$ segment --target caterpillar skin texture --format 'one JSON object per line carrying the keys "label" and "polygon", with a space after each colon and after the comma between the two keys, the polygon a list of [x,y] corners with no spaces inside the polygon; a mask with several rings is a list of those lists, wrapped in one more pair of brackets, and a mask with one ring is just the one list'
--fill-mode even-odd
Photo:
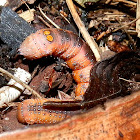
{"label": "caterpillar skin texture", "polygon": [[70,111],[53,110],[47,109],[43,106],[43,103],[49,101],[57,101],[60,99],[52,99],[54,98],[47,99],[43,98],[45,99],[29,99],[25,100],[18,105],[18,110],[17,117],[19,121],[20,122],[26,124],[31,124],[38,123],[36,124],[52,123],[56,123],[61,121],[65,119],[66,118],[70,117]]}
{"label": "caterpillar skin texture", "polygon": [[75,34],[73,32],[66,30],[58,29],[52,28],[54,29],[43,29],[39,30],[35,33],[34,33],[27,37],[21,45],[19,49],[20,54],[24,56],[26,58],[31,60],[40,58],[45,57],[49,55],[53,55],[55,57],[59,57],[65,60],[65,61],[69,67],[74,72],[72,72],[74,80],[77,82],[77,86],[75,90],[75,94],[76,96],[83,95],[87,89],[89,85],[90,75],[90,71],[93,66],[96,62],[95,56],[94,55],[87,44],[80,38]]}

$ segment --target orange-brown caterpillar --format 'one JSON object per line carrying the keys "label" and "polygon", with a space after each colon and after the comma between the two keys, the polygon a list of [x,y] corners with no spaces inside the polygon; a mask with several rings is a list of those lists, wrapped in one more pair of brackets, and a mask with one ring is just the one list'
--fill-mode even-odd
{"label": "orange-brown caterpillar", "polygon": [[77,86],[75,91],[75,95],[77,96],[81,95],[85,95],[84,94],[89,85],[90,75],[90,71],[96,61],[94,55],[87,44],[84,41],[71,31],[59,29],[41,29],[35,33],[28,36],[25,40],[21,45],[19,49],[20,54],[27,58],[28,59],[38,59],[46,56],[51,55],[64,59],[67,64],[69,68],[73,70],[73,77],[76,82],[77,82]]}
{"label": "orange-brown caterpillar", "polygon": [[[25,40],[21,45],[19,49],[20,54],[27,58],[28,59],[32,60],[33,59],[38,59],[46,56],[51,55],[64,59],[67,64],[69,68],[73,70],[73,77],[76,82],[77,82],[77,86],[75,92],[75,96],[83,95],[87,89],[89,85],[90,75],[90,71],[96,61],[94,55],[87,44],[80,38],[77,35],[70,31],[59,29],[41,29],[35,33],[28,36]],[[55,110],[50,113],[47,109],[43,109],[43,103],[47,101],[47,99],[40,99],[36,100],[32,99],[30,100],[26,100],[19,104],[18,109],[18,118],[19,122],[32,124],[35,123],[53,123],[58,122],[69,116],[67,111],[63,112],[58,112],[58,114],[56,114]]]}
{"label": "orange-brown caterpillar", "polygon": [[56,110],[46,109],[44,105],[43,107],[43,103],[50,101],[57,101],[60,99],[52,99],[54,98],[47,99],[43,98],[45,99],[28,99],[24,101],[18,105],[18,113],[17,117],[19,121],[19,122],[24,123],[32,124],[36,123],[40,124],[47,123],[56,123],[63,120],[64,119],[70,117],[70,111],[66,111]]}

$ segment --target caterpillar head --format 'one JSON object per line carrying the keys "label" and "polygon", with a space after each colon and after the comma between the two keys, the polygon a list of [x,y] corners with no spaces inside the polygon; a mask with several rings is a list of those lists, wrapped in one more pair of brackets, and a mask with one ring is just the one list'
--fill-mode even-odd
{"label": "caterpillar head", "polygon": [[48,46],[52,45],[49,43],[51,42],[53,38],[50,37],[52,36],[48,36],[48,39],[50,39],[49,42],[46,38],[46,34],[45,36],[44,31],[42,28],[42,30],[38,30],[37,32],[32,34],[25,39],[21,45],[18,51],[19,51],[19,54],[24,56],[25,58],[33,60],[31,59],[38,59],[44,56],[50,55],[52,50],[48,49],[51,48]]}

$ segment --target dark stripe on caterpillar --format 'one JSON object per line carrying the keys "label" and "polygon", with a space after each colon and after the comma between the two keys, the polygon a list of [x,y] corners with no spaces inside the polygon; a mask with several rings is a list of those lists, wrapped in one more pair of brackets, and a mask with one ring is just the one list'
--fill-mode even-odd
{"label": "dark stripe on caterpillar", "polygon": [[65,60],[65,61],[71,70],[72,68],[73,73],[73,77],[76,82],[77,82],[77,86],[75,92],[75,96],[84,95],[85,92],[89,85],[90,75],[90,71],[93,66],[96,62],[96,60],[93,53],[85,42],[75,34],[72,32],[67,30],[57,29],[42,29],[34,33],[27,37],[23,43],[21,45],[19,49],[20,54],[30,60],[37,59],[48,56],[48,55],[52,55],[56,57],[59,57]]}

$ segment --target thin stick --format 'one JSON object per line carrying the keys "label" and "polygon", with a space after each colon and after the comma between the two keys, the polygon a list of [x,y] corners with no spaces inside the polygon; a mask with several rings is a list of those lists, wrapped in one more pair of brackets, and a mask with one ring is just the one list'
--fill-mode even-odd
{"label": "thin stick", "polygon": [[124,25],[118,28],[113,30],[112,32],[115,32],[129,25],[130,25],[135,22],[139,19],[140,19],[140,17],[137,18],[127,24]]}
{"label": "thin stick", "polygon": [[113,0],[113,2],[122,2],[126,4],[128,4],[132,7],[136,6],[137,4],[134,2],[126,0]]}
{"label": "thin stick", "polygon": [[[137,18],[140,17],[140,0],[137,0],[137,5],[136,16]],[[140,37],[140,19],[136,21],[136,30],[138,34],[138,37]]]}
{"label": "thin stick", "polygon": [[65,20],[70,24],[70,22],[61,12],[60,14],[64,19]]}
{"label": "thin stick", "polygon": [[53,27],[48,23],[40,16],[37,17],[48,27],[51,28]]}
{"label": "thin stick", "polygon": [[39,68],[39,65],[37,65],[31,75],[31,79],[33,79],[35,76]]}
{"label": "thin stick", "polygon": [[129,80],[119,77],[119,79],[126,81],[130,83],[132,83],[139,84],[140,86],[140,82],[136,82],[131,80]]}
{"label": "thin stick", "polygon": [[87,31],[77,12],[72,1],[73,0],[66,0],[66,2],[71,13],[75,22],[79,29],[86,42],[87,42],[93,52],[95,56],[97,61],[100,61],[101,59],[99,48],[97,44],[91,37]]}
{"label": "thin stick", "polygon": [[23,82],[18,78],[17,78],[7,71],[0,67],[0,72],[9,77],[12,79],[13,79],[20,84],[30,91],[30,92],[39,98],[42,98],[36,91],[31,88],[29,87],[31,86],[29,86]]}
{"label": "thin stick", "polygon": [[9,102],[11,103],[3,104],[2,107],[14,107],[19,106],[17,105],[21,102]]}
{"label": "thin stick", "polygon": [[[135,43],[134,41],[128,32],[127,31],[125,26],[123,29],[124,31],[127,35],[129,39],[132,44],[136,44]],[[117,21],[119,22],[120,26],[122,26],[122,24],[118,19]]]}
{"label": "thin stick", "polygon": [[31,14],[30,10],[31,12],[31,10],[27,3],[25,2],[27,1],[21,0],[26,6]]}
{"label": "thin stick", "polygon": [[57,28],[60,28],[58,25],[53,22],[50,18],[46,16],[44,12],[42,10],[39,4],[38,7],[40,11],[40,12],[51,24]]}

